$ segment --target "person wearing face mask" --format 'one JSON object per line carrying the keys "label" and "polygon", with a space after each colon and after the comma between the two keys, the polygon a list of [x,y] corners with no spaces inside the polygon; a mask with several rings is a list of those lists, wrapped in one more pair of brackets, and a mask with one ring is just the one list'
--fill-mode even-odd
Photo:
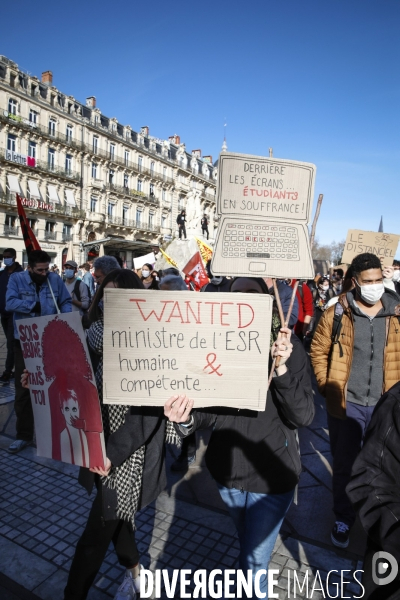
{"label": "person wearing face mask", "polygon": [[59,275],[49,272],[50,256],[42,250],[30,251],[28,258],[28,270],[12,274],[9,280],[6,295],[6,312],[13,312],[14,334],[15,387],[16,439],[9,447],[8,451],[15,454],[32,443],[34,428],[33,415],[29,390],[22,387],[21,377],[25,367],[18,326],[18,320],[31,317],[58,314],[57,306],[61,313],[71,312],[71,297]]}
{"label": "person wearing face mask", "polygon": [[154,272],[152,264],[147,263],[142,266],[141,273],[141,279],[145,289],[159,290],[159,286],[156,277],[158,277],[157,272]]}
{"label": "person wearing face mask", "polygon": [[316,288],[312,292],[314,311],[314,316],[311,323],[309,327],[309,332],[315,332],[321,318],[327,307],[328,302],[336,295],[330,284],[328,276],[324,275],[319,277],[316,282]]}
{"label": "person wearing face mask", "polygon": [[8,248],[3,251],[3,257],[4,269],[0,273],[0,309],[1,323],[7,342],[7,354],[4,373],[0,376],[0,382],[8,383],[11,379],[14,366],[14,353],[13,348],[14,336],[13,317],[12,313],[6,311],[6,292],[10,276],[14,273],[20,272],[23,270],[20,264],[16,260],[16,252],[14,248]]}
{"label": "person wearing face mask", "polygon": [[340,296],[338,302],[325,311],[315,332],[311,348],[311,359],[320,392],[326,400],[331,451],[333,458],[333,510],[336,520],[331,533],[332,544],[345,549],[349,543],[349,534],[355,519],[355,513],[345,489],[350,480],[352,467],[359,452],[374,409],[382,394],[400,380],[400,329],[399,325],[400,301],[396,293],[384,287],[380,258],[368,252],[354,257],[351,266],[354,289]]}
{"label": "person wearing face mask", "polygon": [[88,287],[84,282],[76,278],[78,265],[75,261],[69,260],[64,264],[65,285],[72,298],[72,311],[79,311],[82,316],[89,307],[90,299],[90,295]]}

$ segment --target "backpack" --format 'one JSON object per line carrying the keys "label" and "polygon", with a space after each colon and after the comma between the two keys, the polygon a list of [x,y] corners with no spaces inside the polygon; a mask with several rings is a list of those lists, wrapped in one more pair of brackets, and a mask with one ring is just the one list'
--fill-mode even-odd
{"label": "backpack", "polygon": [[[90,291],[87,285],[81,280],[76,279],[78,280],[75,281],[73,292],[74,295],[79,302],[81,302],[80,284],[84,284],[87,289],[87,293],[89,298],[89,304],[91,298]],[[89,309],[83,310],[85,309],[80,309],[85,313]]]}
{"label": "backpack", "polygon": [[341,359],[343,356],[343,350],[341,345],[339,336],[342,328],[342,322],[341,324],[344,312],[344,308],[338,301],[335,305],[334,317],[333,319],[331,337],[331,346],[328,358],[328,364],[330,363],[333,351],[333,347],[337,344],[339,345],[340,357]]}

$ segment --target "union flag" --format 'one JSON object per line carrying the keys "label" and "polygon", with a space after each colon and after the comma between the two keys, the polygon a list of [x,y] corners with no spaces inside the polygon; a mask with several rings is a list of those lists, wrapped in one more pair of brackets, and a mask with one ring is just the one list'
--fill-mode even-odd
{"label": "union flag", "polygon": [[193,255],[189,261],[182,270],[185,274],[188,281],[192,282],[196,291],[200,291],[201,288],[209,282],[200,253],[199,251]]}

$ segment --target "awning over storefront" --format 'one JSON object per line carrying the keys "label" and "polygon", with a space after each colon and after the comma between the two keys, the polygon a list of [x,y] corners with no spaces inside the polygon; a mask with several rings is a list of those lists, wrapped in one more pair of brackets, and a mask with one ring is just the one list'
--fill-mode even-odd
{"label": "awning over storefront", "polygon": [[7,174],[8,185],[10,190],[10,192],[15,193],[21,194],[21,190],[17,176],[9,174]]}
{"label": "awning over storefront", "polygon": [[34,180],[30,180],[29,178],[28,182],[29,190],[31,198],[41,199],[39,198],[41,198],[37,182]]}
{"label": "awning over storefront", "polygon": [[54,185],[50,185],[50,183],[48,186],[49,200],[54,203],[60,203],[59,197],[58,194],[57,189]]}
{"label": "awning over storefront", "polygon": [[120,238],[107,237],[102,239],[84,243],[83,246],[89,248],[97,245],[100,246],[104,246],[107,254],[107,250],[119,250],[124,251],[129,250],[133,251],[134,256],[145,254],[147,252],[151,252],[154,248],[158,248],[158,244],[153,244],[149,242],[145,241],[135,240],[127,240]]}
{"label": "awning over storefront", "polygon": [[65,191],[66,199],[66,203],[71,206],[76,206],[75,198],[74,197],[74,193],[72,190],[66,189]]}

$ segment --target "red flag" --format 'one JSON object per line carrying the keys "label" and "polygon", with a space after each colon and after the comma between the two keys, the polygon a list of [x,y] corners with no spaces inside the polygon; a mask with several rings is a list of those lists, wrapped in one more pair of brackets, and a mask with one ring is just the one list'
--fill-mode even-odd
{"label": "red flag", "polygon": [[197,292],[205,285],[209,282],[203,263],[200,252],[196,252],[192,257],[186,265],[182,270],[187,277],[185,278],[193,283]]}
{"label": "red flag", "polygon": [[27,253],[28,253],[34,250],[42,250],[29,224],[22,204],[22,200],[20,196],[16,193],[17,208],[21,226],[21,228]]}

